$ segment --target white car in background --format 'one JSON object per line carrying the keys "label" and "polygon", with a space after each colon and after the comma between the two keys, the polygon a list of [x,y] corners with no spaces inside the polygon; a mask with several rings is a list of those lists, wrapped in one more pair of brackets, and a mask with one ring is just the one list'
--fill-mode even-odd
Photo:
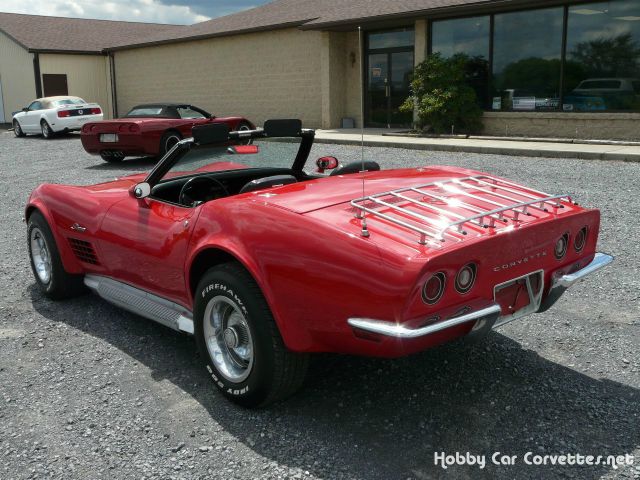
{"label": "white car in background", "polygon": [[39,134],[48,139],[57,133],[63,133],[80,130],[85,123],[103,120],[103,113],[101,107],[95,103],[88,103],[81,98],[72,96],[55,96],[35,100],[28,106],[13,115],[13,125],[14,133],[18,138],[28,134]]}

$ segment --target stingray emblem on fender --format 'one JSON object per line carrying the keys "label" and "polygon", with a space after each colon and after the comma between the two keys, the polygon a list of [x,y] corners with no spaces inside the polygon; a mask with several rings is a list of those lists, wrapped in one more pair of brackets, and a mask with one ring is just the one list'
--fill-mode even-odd
{"label": "stingray emblem on fender", "polygon": [[528,262],[543,258],[548,254],[544,250],[539,252],[501,265],[495,266],[493,269],[494,272],[497,272],[508,269],[528,263]]}

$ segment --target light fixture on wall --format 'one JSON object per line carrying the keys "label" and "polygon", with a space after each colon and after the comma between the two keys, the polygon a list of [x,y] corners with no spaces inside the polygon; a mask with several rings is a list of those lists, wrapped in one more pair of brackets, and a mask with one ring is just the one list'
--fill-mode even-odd
{"label": "light fixture on wall", "polygon": [[354,67],[356,63],[356,55],[354,51],[350,52],[349,56],[351,63],[352,67]]}

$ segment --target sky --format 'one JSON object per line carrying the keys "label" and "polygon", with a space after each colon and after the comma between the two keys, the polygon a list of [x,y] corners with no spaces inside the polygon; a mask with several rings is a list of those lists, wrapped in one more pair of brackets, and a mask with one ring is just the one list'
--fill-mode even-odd
{"label": "sky", "polygon": [[0,11],[5,12],[81,18],[88,18],[160,23],[191,24],[243,10],[255,7],[268,2],[270,0],[26,0],[1,0],[0,5]]}

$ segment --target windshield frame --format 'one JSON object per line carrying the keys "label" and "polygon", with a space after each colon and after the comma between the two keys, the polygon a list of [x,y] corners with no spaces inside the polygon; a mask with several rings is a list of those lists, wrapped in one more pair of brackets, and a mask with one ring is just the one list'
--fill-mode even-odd
{"label": "windshield frame", "polygon": [[[254,130],[230,132],[227,143],[220,143],[220,146],[232,145],[237,141],[245,141],[249,139],[270,138],[299,138],[301,139],[297,153],[291,166],[291,170],[302,172],[308,159],[315,137],[315,130],[309,129],[302,129],[297,137],[290,136],[284,137],[268,136],[262,127]],[[193,147],[198,146],[194,138],[186,138],[177,143],[160,161],[148,175],[144,181],[152,188],[162,182],[165,176]],[[171,178],[171,180],[199,175],[195,171],[185,175]],[[211,175],[212,172],[201,173]]]}

